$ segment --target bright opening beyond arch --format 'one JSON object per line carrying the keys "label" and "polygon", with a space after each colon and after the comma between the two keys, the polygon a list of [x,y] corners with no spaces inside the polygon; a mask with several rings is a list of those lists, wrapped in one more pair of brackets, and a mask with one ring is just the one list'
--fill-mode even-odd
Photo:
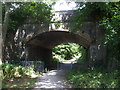
{"label": "bright opening beyond arch", "polygon": [[84,47],[80,45],[75,43],[63,43],[61,44],[56,46],[52,49],[53,59],[55,62],[68,63],[77,63],[84,62],[84,61],[86,57],[85,58],[86,54],[86,50],[83,48]]}

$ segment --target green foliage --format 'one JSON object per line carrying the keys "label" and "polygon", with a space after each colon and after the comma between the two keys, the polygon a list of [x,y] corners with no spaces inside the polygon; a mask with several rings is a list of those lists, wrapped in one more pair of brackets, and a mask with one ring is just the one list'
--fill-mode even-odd
{"label": "green foliage", "polygon": [[[57,61],[61,59],[65,60],[69,60],[75,58],[76,56],[80,56],[81,57],[79,58],[84,57],[83,55],[85,54],[84,51],[85,51],[83,47],[77,44],[73,43],[65,43],[60,45],[59,45],[53,48],[53,53],[54,57],[58,59]],[[82,59],[83,59],[84,58],[82,58]]]}
{"label": "green foliage", "polygon": [[86,60],[86,56],[87,58],[86,54],[86,50],[81,46],[80,48],[79,46],[79,52],[81,56],[78,58],[76,60],[77,63],[84,63]]}
{"label": "green foliage", "polygon": [[[82,22],[86,20],[91,20],[97,24],[105,30],[106,34],[104,40],[104,44],[106,45],[107,49],[107,55],[106,66],[110,63],[116,67],[120,66],[120,60],[119,62],[120,54],[120,47],[119,49],[120,43],[120,3],[118,2],[112,2],[105,3],[107,2],[101,3],[89,2],[91,3],[85,2],[87,3],[80,3],[80,7],[77,11],[78,13],[73,22],[72,23],[73,29],[72,27],[72,32],[74,32],[78,30],[83,26],[83,24]],[[85,88],[113,88],[117,87],[118,81],[120,77],[117,76],[118,72],[117,73],[113,71],[110,73],[100,72],[99,73],[97,69],[94,73],[93,71],[87,72],[89,71],[82,73],[84,72],[78,71],[80,72],[73,72],[69,73],[68,77],[69,81],[74,86],[72,87]],[[112,67],[108,68],[109,69]],[[82,7],[83,6],[85,7]]]}
{"label": "green foliage", "polygon": [[71,71],[67,74],[67,78],[69,82],[69,83],[73,85],[73,88],[117,88],[118,80],[117,76],[117,72],[116,71],[111,73],[101,72],[100,73],[97,69],[96,71],[89,70],[87,71]]}
{"label": "green foliage", "polygon": [[[87,20],[91,20],[97,24],[105,30],[106,34],[104,40],[103,39],[105,46],[106,44],[107,50],[107,55],[108,59],[106,63],[106,67],[108,65],[107,63],[109,62],[113,64],[114,62],[115,64],[113,65],[117,67],[118,65],[119,60],[120,56],[120,47],[119,49],[120,43],[120,3],[118,2],[100,2],[102,3],[98,2],[87,2],[85,3],[80,3],[79,5],[79,9],[77,10],[77,14],[74,20],[74,21],[71,22],[72,26],[72,30],[70,31],[75,32],[81,28],[84,24],[82,22]],[[119,65],[120,67],[120,64]]]}
{"label": "green foliage", "polygon": [[4,63],[3,65],[2,63],[3,75],[4,75],[3,79],[15,78],[16,77],[30,76],[35,73],[34,69],[31,67],[23,67],[19,65],[20,66],[11,65],[13,64]]}
{"label": "green foliage", "polygon": [[104,43],[107,47],[108,49],[108,54],[109,58],[114,59],[114,58],[118,60],[118,55],[120,58],[120,51],[118,50],[120,50],[118,46],[120,45],[120,29],[119,31],[120,27],[119,28],[120,24],[119,22],[120,20],[120,9],[119,11],[120,7],[120,4],[118,3],[109,3],[107,6],[109,7],[109,11],[110,15],[108,18],[108,16],[104,16],[104,17],[100,22],[100,26],[105,27],[103,28],[107,31],[106,32]]}
{"label": "green foliage", "polygon": [[29,88],[34,88],[35,84],[36,83],[38,79],[37,78],[23,77],[21,78],[17,78],[9,80],[3,80],[2,83],[2,87],[5,88],[20,88],[24,89]]}
{"label": "green foliage", "polygon": [[14,71],[14,66],[6,63],[4,64],[2,64],[2,66],[4,78],[11,78],[13,76],[15,69]]}
{"label": "green foliage", "polygon": [[[24,23],[26,19],[30,19],[32,18],[33,23],[45,24],[49,24],[51,20],[52,16],[51,9],[52,11],[51,5],[41,2],[15,2],[17,3],[13,2],[11,3],[9,4],[11,4],[10,11],[9,25],[8,27],[9,31],[16,31],[16,29]],[[3,13],[4,11],[3,15],[3,17],[5,12],[3,8]],[[3,6],[4,8],[4,3]]]}
{"label": "green foliage", "polygon": [[28,16],[26,17],[30,17],[34,18],[35,22],[43,24],[41,23],[48,23],[49,25],[51,18],[51,14],[52,16],[51,11],[51,5],[46,4],[42,2],[36,3],[37,2],[32,2],[30,3],[25,3],[23,4],[23,8],[24,12],[26,12]]}
{"label": "green foliage", "polygon": [[56,64],[59,62],[59,58],[57,57],[53,57],[53,61],[55,65]]}
{"label": "green foliage", "polygon": [[33,74],[35,74],[34,68],[32,67],[27,67],[23,69],[26,69],[25,72],[26,75],[31,76]]}
{"label": "green foliage", "polygon": [[58,28],[63,24],[59,23],[56,23],[54,24],[56,28]]}
{"label": "green foliage", "polygon": [[109,12],[107,12],[109,9],[109,7],[105,6],[108,4],[106,3],[102,3],[94,2],[90,2],[82,3],[84,2],[81,3],[80,1],[79,6],[79,7],[77,11],[77,14],[74,19],[71,23],[72,25],[72,29],[71,30],[72,32],[76,32],[78,30],[82,27],[83,27],[83,21],[90,20],[97,22],[100,20],[102,20],[100,19],[104,16],[109,16]]}
{"label": "green foliage", "polygon": [[[107,6],[109,9],[106,11],[109,12],[109,16],[105,16],[99,21],[99,25],[105,29],[106,33],[104,41],[105,46],[106,44],[107,50],[107,57],[108,55],[107,59],[110,60],[106,62],[109,63],[107,62],[114,64],[115,70],[116,68],[117,70],[120,65],[120,60],[119,62],[120,54],[120,47],[119,49],[120,43],[120,22],[119,24],[120,20],[120,5],[117,1],[117,3],[108,3]],[[107,65],[109,65],[108,63]]]}

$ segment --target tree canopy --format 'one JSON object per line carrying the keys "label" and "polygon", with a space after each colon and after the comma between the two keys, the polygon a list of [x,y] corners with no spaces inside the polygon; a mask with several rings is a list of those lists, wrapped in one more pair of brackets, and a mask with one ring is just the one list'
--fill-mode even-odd
{"label": "tree canopy", "polygon": [[106,32],[105,37],[103,41],[104,41],[104,45],[106,45],[107,49],[107,56],[108,58],[106,59],[112,59],[107,61],[110,62],[108,61],[112,62],[116,62],[116,64],[119,60],[120,54],[120,47],[119,49],[120,43],[120,3],[118,2],[98,2],[100,3],[96,2],[86,2],[82,3],[84,2],[80,3],[79,2],[78,7],[79,7],[77,11],[78,14],[77,15],[72,23],[72,32],[77,32],[75,31],[79,29],[79,28],[83,26],[82,21],[83,21],[90,18],[94,18],[94,22],[98,24],[99,24],[99,26],[103,28],[105,31]]}
{"label": "tree canopy", "polygon": [[[31,19],[31,18],[35,21],[32,23],[37,23],[41,24],[45,23],[43,24],[49,24],[51,20],[52,16],[51,9],[52,11],[52,9],[51,5],[41,2],[12,2],[14,3],[9,3],[9,5],[10,5],[9,12],[10,13],[9,18],[10,16],[9,21],[9,27],[8,25],[9,31],[15,31],[18,27],[24,23],[26,19]],[[5,4],[8,4],[8,3],[7,3],[3,4],[3,17],[5,17],[5,13],[4,15],[5,11]]]}

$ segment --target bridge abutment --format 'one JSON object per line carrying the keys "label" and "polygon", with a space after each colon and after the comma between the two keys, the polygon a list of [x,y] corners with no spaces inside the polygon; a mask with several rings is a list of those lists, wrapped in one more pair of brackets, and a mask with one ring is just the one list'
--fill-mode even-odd
{"label": "bridge abutment", "polygon": [[27,51],[28,49],[27,53],[28,51],[27,60],[31,60],[31,61],[35,60],[39,61],[43,61],[45,66],[43,67],[48,68],[50,69],[52,66],[52,49],[50,49],[38,46],[30,45],[28,46],[27,47]]}
{"label": "bridge abutment", "polygon": [[91,66],[100,66],[104,65],[104,64],[106,60],[106,48],[103,42],[103,40],[105,36],[105,30],[100,27],[96,24],[95,23],[90,33],[90,35],[92,39],[92,41],[88,50],[88,54],[89,64]]}

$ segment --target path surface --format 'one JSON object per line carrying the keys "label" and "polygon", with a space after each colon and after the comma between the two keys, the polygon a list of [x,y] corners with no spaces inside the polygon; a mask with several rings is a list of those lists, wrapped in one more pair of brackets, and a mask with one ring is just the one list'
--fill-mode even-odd
{"label": "path surface", "polygon": [[52,70],[42,76],[39,77],[38,82],[36,82],[36,84],[34,88],[70,88],[72,87],[68,84],[67,83],[65,76],[66,72],[63,70]]}

